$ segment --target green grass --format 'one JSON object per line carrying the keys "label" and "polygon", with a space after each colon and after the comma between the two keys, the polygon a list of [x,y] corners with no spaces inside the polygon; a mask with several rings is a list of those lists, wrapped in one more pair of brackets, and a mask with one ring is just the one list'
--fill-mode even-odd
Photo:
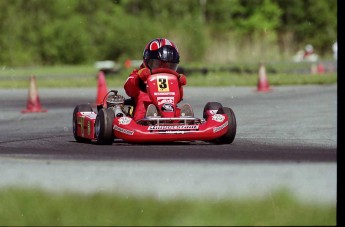
{"label": "green grass", "polygon": [[[31,75],[36,75],[36,82],[38,87],[44,87],[48,88],[53,87],[59,88],[66,87],[93,87],[97,86],[97,70],[91,66],[57,66],[53,67],[21,68],[12,69],[10,68],[4,68],[0,69],[0,88],[27,88],[29,85],[29,79]],[[256,86],[258,82],[258,73],[245,74],[241,73],[215,72],[210,72],[206,75],[198,73],[187,75],[187,82],[188,86]],[[267,73],[267,77],[270,85],[274,86],[289,85],[323,84],[332,84],[337,83],[337,73],[317,74],[305,74]],[[110,74],[106,76],[106,79],[108,88],[115,87],[122,87],[126,79],[130,73],[132,69],[125,69],[116,74]]]}
{"label": "green grass", "polygon": [[[196,74],[187,78],[188,85],[195,86],[256,86],[258,82],[259,78],[257,74],[232,74],[221,72],[223,73],[210,73],[205,76],[200,74]],[[321,84],[332,84],[337,83],[337,75],[333,73],[334,74],[317,74],[313,75],[309,74],[276,74],[266,75],[270,85],[274,86],[291,85]]]}
{"label": "green grass", "polygon": [[137,225],[152,226],[157,225],[161,226],[170,225],[234,225],[238,226],[243,225],[249,226],[258,225],[307,225],[312,226],[319,225],[323,226],[336,225],[336,205],[317,203],[309,204],[299,202],[289,191],[279,190],[264,198],[230,199],[222,200],[202,199],[158,199],[151,197],[139,197],[114,194],[99,193],[86,195],[70,193],[49,193],[41,190],[10,188],[0,190],[0,226],[6,226],[13,225],[17,226],[52,225],[57,226],[70,225],[91,225],[95,226],[112,225],[133,226]]}

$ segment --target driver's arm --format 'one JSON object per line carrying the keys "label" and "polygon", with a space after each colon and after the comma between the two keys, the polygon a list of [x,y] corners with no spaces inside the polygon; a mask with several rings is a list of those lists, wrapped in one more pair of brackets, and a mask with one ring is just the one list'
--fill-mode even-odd
{"label": "driver's arm", "polygon": [[142,80],[144,83],[151,74],[150,70],[147,68],[142,68],[138,70],[136,69],[134,69],[127,79],[124,86],[125,91],[129,97],[135,97],[139,95],[140,87],[139,80]]}
{"label": "driver's arm", "polygon": [[135,97],[139,95],[139,91],[140,91],[138,84],[139,83],[138,79],[139,79],[137,72],[139,71],[136,69],[134,69],[127,79],[124,85],[124,89],[127,95],[131,97]]}

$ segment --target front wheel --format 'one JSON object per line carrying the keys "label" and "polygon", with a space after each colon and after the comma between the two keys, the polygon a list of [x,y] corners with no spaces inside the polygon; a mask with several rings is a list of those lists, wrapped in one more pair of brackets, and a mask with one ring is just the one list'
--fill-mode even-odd
{"label": "front wheel", "polygon": [[101,109],[98,113],[96,118],[95,127],[95,134],[97,141],[98,144],[105,145],[110,145],[112,144],[114,139],[113,130],[113,121],[115,116],[114,112],[110,109]]}
{"label": "front wheel", "polygon": [[92,106],[88,104],[84,104],[82,105],[77,105],[74,110],[73,113],[73,118],[72,122],[73,128],[73,134],[76,141],[80,143],[90,143],[91,141],[91,139],[81,137],[77,135],[77,126],[78,128],[77,121],[77,113],[80,112],[93,112]]}
{"label": "front wheel", "polygon": [[235,115],[232,109],[227,107],[223,107],[218,110],[217,114],[226,114],[228,117],[228,131],[222,136],[214,141],[215,143],[222,144],[230,144],[233,142],[236,135],[236,130],[237,126],[236,119]]}

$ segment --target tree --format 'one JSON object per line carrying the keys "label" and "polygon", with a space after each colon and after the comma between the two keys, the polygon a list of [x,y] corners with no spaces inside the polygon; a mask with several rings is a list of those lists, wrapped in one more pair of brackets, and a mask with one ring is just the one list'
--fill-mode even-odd
{"label": "tree", "polygon": [[[330,50],[332,43],[336,41],[337,33],[337,0],[320,0],[316,1],[308,0],[292,0],[288,1],[278,0],[274,0],[282,10],[283,14],[281,17],[281,25],[278,30],[281,45],[284,45],[284,35],[291,33],[292,39],[287,45],[296,45],[297,47],[309,43],[313,45],[320,53],[318,54],[323,54]],[[288,48],[285,45],[284,48]]]}

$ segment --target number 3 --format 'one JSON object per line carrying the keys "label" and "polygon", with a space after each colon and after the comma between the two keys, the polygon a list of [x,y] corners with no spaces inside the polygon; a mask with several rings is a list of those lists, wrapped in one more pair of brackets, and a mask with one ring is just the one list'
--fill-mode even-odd
{"label": "number 3", "polygon": [[165,77],[159,77],[157,78],[158,84],[157,82],[158,86],[158,90],[161,91],[169,91],[168,84],[168,79]]}

